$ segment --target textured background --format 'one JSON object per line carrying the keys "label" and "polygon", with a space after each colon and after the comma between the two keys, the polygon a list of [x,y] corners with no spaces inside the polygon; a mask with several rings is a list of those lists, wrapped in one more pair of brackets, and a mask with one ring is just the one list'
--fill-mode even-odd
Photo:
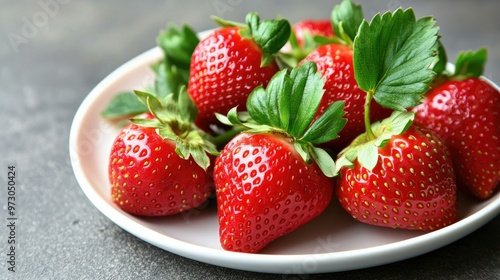
{"label": "textured background", "polygon": [[[326,276],[341,279],[383,278],[388,279],[500,279],[500,240],[500,220],[498,216],[479,230],[460,240],[428,254],[393,264],[372,268],[329,275],[270,275],[226,269],[189,260],[159,249],[125,232],[99,212],[84,195],[74,177],[68,153],[69,130],[76,110],[91,89],[113,70],[131,58],[155,46],[155,37],[167,22],[188,23],[198,32],[216,26],[208,16],[215,15],[241,22],[248,11],[258,11],[262,18],[271,18],[279,14],[293,22],[306,18],[327,18],[332,7],[340,1],[243,1],[239,0],[181,1],[84,1],[68,0],[10,1],[0,0],[0,198],[0,278],[29,279],[142,279],[158,278],[169,279],[319,279]],[[473,1],[458,0],[432,1],[367,1],[362,1],[366,17],[370,18],[379,11],[414,6],[417,16],[434,15],[437,19],[450,60],[454,60],[458,51],[486,46],[490,51],[485,76],[500,84],[500,19],[497,15],[500,5],[497,0]],[[7,274],[6,255],[7,250],[6,205],[6,166],[14,164],[17,168],[17,197],[18,207],[17,249],[18,271],[14,274]]]}

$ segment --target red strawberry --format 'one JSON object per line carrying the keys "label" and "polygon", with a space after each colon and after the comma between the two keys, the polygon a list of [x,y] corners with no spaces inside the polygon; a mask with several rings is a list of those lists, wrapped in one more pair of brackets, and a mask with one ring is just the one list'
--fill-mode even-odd
{"label": "red strawberry", "polygon": [[266,21],[260,22],[256,14],[249,14],[247,18],[248,26],[224,27],[216,30],[198,44],[193,53],[191,61],[188,91],[198,108],[199,114],[195,124],[208,132],[210,125],[217,124],[215,113],[226,114],[233,107],[240,106],[244,111],[247,97],[254,88],[259,85],[266,85],[279,68],[272,54],[276,52],[284,45],[290,34],[290,25],[286,20]]}
{"label": "red strawberry", "polygon": [[[375,16],[370,23],[363,22],[354,41],[354,69],[358,86],[366,92],[364,119],[366,132],[354,139],[352,143],[339,154],[336,167],[340,172],[336,193],[343,208],[356,219],[367,224],[396,228],[419,230],[436,230],[457,221],[456,196],[456,183],[450,155],[447,148],[431,130],[412,124],[415,113],[405,111],[417,105],[435,75],[430,67],[434,60],[438,38],[434,20],[428,16],[417,20],[411,9],[403,10],[399,9],[392,13]],[[370,105],[373,100],[384,106],[395,110],[389,118],[370,124]]]}
{"label": "red strawberry", "polygon": [[[353,41],[356,38],[357,32],[363,20],[363,12],[361,6],[356,4],[351,1],[342,1],[341,5],[336,5],[332,12],[331,25],[334,29],[335,36],[331,36],[328,40],[321,40],[322,45],[311,51],[299,64],[309,61],[315,62],[319,71],[326,80],[324,89],[326,89],[318,111],[318,115],[322,113],[328,105],[336,101],[342,100],[345,104],[345,116],[348,120],[345,128],[339,134],[340,137],[326,144],[328,147],[338,151],[348,145],[355,137],[364,132],[365,127],[364,110],[366,92],[360,89],[356,81],[353,63],[354,59]],[[370,109],[370,118],[373,122],[387,117],[391,114],[392,110],[386,109],[376,103],[372,103]]]}
{"label": "red strawberry", "polygon": [[217,200],[219,207],[220,238],[222,247],[227,250],[255,253],[259,251],[275,239],[291,232],[320,214],[328,205],[331,199],[333,191],[333,180],[323,175],[317,164],[309,164],[305,162],[294,148],[290,139],[278,134],[244,134],[237,136],[223,149],[215,164],[215,181],[217,188]]}
{"label": "red strawberry", "polygon": [[456,204],[456,187],[451,160],[447,148],[430,130],[413,125],[405,133],[392,137],[386,145],[378,149],[378,161],[376,165],[371,171],[364,167],[356,160],[352,168],[345,167],[341,169],[337,189],[337,196],[343,208],[356,219],[365,223],[379,226],[429,231],[442,228],[453,223],[457,220]]}
{"label": "red strawberry", "polygon": [[417,112],[415,122],[430,128],[440,135],[449,147],[451,152],[456,172],[458,187],[482,199],[490,197],[498,186],[500,181],[500,92],[483,79],[473,77],[462,80],[447,80],[429,91],[422,104],[413,109]]}
{"label": "red strawberry", "polygon": [[[355,78],[353,64],[353,48],[348,46],[337,44],[328,44],[317,48],[308,55],[301,63],[308,61],[312,61],[316,63],[319,71],[326,80],[325,87],[325,93],[318,111],[318,115],[322,113],[328,105],[336,101],[343,100],[345,103],[345,116],[348,120],[345,128],[339,134],[340,137],[327,144],[337,150],[346,146],[357,136],[363,132],[365,128],[364,119],[364,106],[366,93],[359,88]],[[376,103],[372,103],[370,111],[370,119],[374,121],[388,117],[393,110],[383,108]]]}
{"label": "red strawberry", "polygon": [[317,110],[323,91],[323,82],[314,64],[309,62],[298,68],[293,69],[289,75],[283,70],[277,73],[269,83],[267,89],[258,86],[249,96],[247,106],[252,122],[242,124],[235,109],[230,111],[227,117],[217,115],[223,124],[247,127],[249,131],[240,134],[231,140],[222,150],[216,161],[214,172],[218,210],[220,239],[222,248],[229,250],[255,253],[262,249],[275,239],[291,232],[322,213],[330,202],[333,192],[333,179],[334,161],[325,151],[314,146],[336,136],[345,123],[342,117],[342,102],[333,103],[319,119],[311,124]]}
{"label": "red strawberry", "polygon": [[157,134],[154,128],[143,127],[135,124],[131,124],[124,128],[113,144],[110,157],[109,168],[109,175],[111,186],[111,194],[113,202],[126,211],[133,214],[145,216],[162,216],[175,214],[199,206],[205,202],[213,190],[213,178],[191,158],[187,160],[180,158],[175,151],[175,143],[171,140],[165,140]]}
{"label": "red strawberry", "polygon": [[151,94],[137,91],[135,92],[140,101],[149,108],[150,113],[140,117],[132,119],[132,123],[122,129],[113,144],[109,158],[109,167],[108,174],[111,186],[111,196],[114,203],[127,212],[143,216],[162,216],[176,214],[199,206],[205,202],[213,190],[213,177],[209,167],[212,157],[208,155],[217,153],[214,144],[208,141],[208,136],[194,126],[193,122],[196,116],[195,106],[185,90],[181,90],[178,94],[169,94],[161,101]]}

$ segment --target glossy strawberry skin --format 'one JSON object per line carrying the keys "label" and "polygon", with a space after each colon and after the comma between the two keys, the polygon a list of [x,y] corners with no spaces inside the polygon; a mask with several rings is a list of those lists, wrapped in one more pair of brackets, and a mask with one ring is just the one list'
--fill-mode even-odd
{"label": "glossy strawberry skin", "polygon": [[453,223],[457,220],[456,199],[456,184],[451,159],[447,148],[434,133],[427,129],[413,125],[404,133],[398,136],[393,136],[384,148],[379,148],[379,161],[371,172],[359,164],[356,159],[353,168],[342,167],[336,190],[337,196],[343,208],[356,219],[367,224],[386,227],[428,231],[437,230]]}
{"label": "glossy strawberry skin", "polygon": [[239,106],[239,110],[245,110],[247,97],[254,88],[259,85],[266,85],[272,77],[279,69],[275,61],[264,67],[260,67],[263,52],[253,40],[244,38],[239,33],[239,28],[233,27],[219,28],[198,44],[193,53],[191,61],[188,88],[188,92],[198,107],[198,116],[195,122],[202,130],[209,131],[210,124],[218,124],[214,112],[225,114],[233,107]]}
{"label": "glossy strawberry skin", "polygon": [[110,155],[108,168],[111,187],[111,199],[118,206],[129,213],[142,216],[163,216],[176,214],[202,205],[208,198],[213,191],[213,177],[196,164],[192,158],[185,160],[180,158],[175,152],[175,142],[162,139],[156,132],[154,128],[148,128],[132,124],[124,128],[114,141]]}
{"label": "glossy strawberry skin", "polygon": [[333,180],[323,175],[316,164],[308,164],[303,161],[288,140],[282,136],[271,134],[243,134],[235,137],[222,151],[216,161],[214,173],[220,230],[220,239],[221,245],[225,250],[256,253],[278,237],[289,233],[306,223],[323,212],[331,200],[333,192]]}
{"label": "glossy strawberry skin", "polygon": [[450,149],[456,173],[458,187],[475,196],[482,199],[490,197],[498,186],[500,181],[500,93],[488,83],[478,78],[471,78],[464,80],[450,80],[430,90],[422,104],[413,109],[417,112],[415,122],[430,128],[441,136]]}
{"label": "glossy strawberry skin", "polygon": [[[346,113],[344,117],[348,120],[347,124],[339,134],[339,138],[329,141],[328,146],[338,151],[349,144],[353,139],[365,131],[364,116],[364,105],[366,97],[366,93],[358,87],[354,74],[353,61],[353,49],[348,46],[337,44],[328,44],[317,48],[306,57],[301,63],[305,61],[312,61],[316,63],[319,71],[326,80],[324,88],[325,90],[317,115],[318,116],[332,103],[339,100],[344,100],[345,104],[344,109]],[[370,115],[370,120],[374,122],[390,116],[391,110],[383,108],[375,102],[371,102]]]}

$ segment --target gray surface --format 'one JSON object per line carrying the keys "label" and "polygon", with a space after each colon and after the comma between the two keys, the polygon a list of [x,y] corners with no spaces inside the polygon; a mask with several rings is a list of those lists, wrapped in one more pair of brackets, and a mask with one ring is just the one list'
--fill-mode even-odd
{"label": "gray surface", "polygon": [[[361,270],[324,275],[270,275],[226,269],[193,261],[156,248],[122,230],[97,210],[83,194],[73,175],[68,153],[69,131],[73,117],[79,105],[92,88],[110,72],[131,58],[153,47],[157,33],[167,22],[188,23],[199,31],[215,26],[208,16],[213,14],[240,21],[248,11],[258,11],[263,18],[274,17],[277,13],[294,21],[307,17],[328,17],[334,2],[276,1],[271,4],[263,1],[210,0],[206,1],[101,1],[43,0],[39,1],[0,1],[0,152],[0,195],[2,208],[0,216],[0,279],[93,279],[296,279],[319,279],[327,276],[342,279],[382,278],[387,279],[500,279],[500,216],[495,218],[479,230],[460,240],[428,254],[393,264]],[[491,52],[485,75],[496,82],[500,83],[500,38],[498,29],[500,4],[497,0],[483,1],[397,1],[363,1],[367,18],[382,9],[413,6],[419,16],[431,14],[437,17],[449,56],[454,58],[459,50],[487,46]],[[15,165],[17,169],[17,270],[15,274],[7,272],[7,247],[6,174],[8,165]],[[52,3],[51,10],[45,10],[40,3]],[[225,2],[227,10],[218,10],[214,7]],[[14,34],[22,38],[12,44]],[[37,24],[28,29],[26,21]]]}

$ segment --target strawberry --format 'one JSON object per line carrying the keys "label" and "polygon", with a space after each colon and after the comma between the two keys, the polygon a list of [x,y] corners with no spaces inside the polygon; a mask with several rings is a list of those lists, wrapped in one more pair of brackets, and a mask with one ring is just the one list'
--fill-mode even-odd
{"label": "strawberry", "polygon": [[196,128],[192,122],[196,114],[188,110],[195,105],[190,103],[188,93],[184,91],[178,95],[165,100],[164,105],[153,95],[143,92],[135,92],[140,99],[152,112],[143,117],[132,119],[132,123],[124,127],[113,143],[109,159],[109,176],[112,201],[123,210],[132,214],[144,216],[162,216],[175,214],[199,206],[205,202],[213,191],[213,179],[209,168],[211,156],[206,153],[214,154],[218,152],[202,131]]}
{"label": "strawberry", "polygon": [[322,213],[330,202],[333,192],[333,182],[321,172],[317,165],[308,164],[303,160],[295,149],[290,139],[282,135],[273,133],[259,134],[242,133],[237,136],[224,148],[215,165],[217,193],[219,208],[220,237],[223,248],[231,251],[258,252],[269,243],[280,236],[287,234]]}
{"label": "strawberry", "polygon": [[191,58],[190,73],[188,87],[188,92],[197,105],[199,112],[196,124],[205,131],[210,131],[210,126],[218,123],[214,113],[227,114],[230,109],[236,106],[244,109],[247,97],[254,88],[260,85],[266,85],[279,68],[272,54],[278,52],[288,39],[290,32],[290,24],[285,20],[269,20],[260,22],[258,15],[250,12],[247,16],[247,24],[243,25],[231,22],[218,21],[225,27],[217,29],[200,42],[196,47]]}
{"label": "strawberry", "polygon": [[[339,137],[328,144],[328,146],[338,150],[348,145],[353,139],[364,131],[364,106],[366,93],[359,88],[355,78],[353,66],[353,50],[350,46],[338,44],[328,44],[319,47],[312,51],[301,63],[308,61],[312,61],[316,63],[319,71],[326,80],[325,85],[325,93],[318,111],[318,115],[322,113],[330,104],[336,101],[343,100],[345,104],[346,117],[348,121],[345,128],[339,133]],[[391,115],[392,110],[383,108],[378,103],[372,103],[370,110],[372,120],[380,120]]]}
{"label": "strawberry", "polygon": [[[321,45],[315,48],[311,51],[298,64],[308,61],[316,62],[318,70],[326,81],[325,84],[325,92],[317,115],[319,116],[330,104],[336,101],[343,100],[345,104],[346,117],[348,121],[345,128],[340,132],[339,137],[331,142],[326,144],[326,146],[333,149],[337,152],[346,146],[357,136],[363,132],[365,127],[364,120],[364,112],[365,92],[359,88],[355,78],[353,64],[353,42],[360,24],[363,19],[363,12],[361,6],[355,4],[349,0],[345,0],[339,5],[335,6],[332,12],[332,19],[330,24],[335,29],[334,36],[320,40]],[[379,120],[388,117],[393,110],[385,109],[376,103],[372,103],[370,112],[372,120]]]}
{"label": "strawberry", "polygon": [[255,89],[248,98],[247,109],[252,120],[246,123],[241,122],[234,108],[226,116],[218,115],[219,120],[224,124],[241,126],[249,129],[234,137],[222,150],[214,167],[214,178],[218,208],[219,228],[221,247],[226,250],[255,253],[261,250],[274,240],[297,229],[322,213],[330,202],[333,192],[334,161],[325,151],[314,146],[335,137],[346,121],[340,118],[343,114],[341,102],[333,103],[317,121],[311,123],[316,113],[323,91],[323,81],[318,73],[314,63],[305,63],[301,67],[292,69],[289,76],[285,69],[277,73],[271,80],[266,89],[260,86]]}
{"label": "strawberry", "polygon": [[437,80],[437,85],[426,94],[424,102],[413,109],[417,114],[415,122],[430,128],[441,136],[449,147],[451,152],[459,188],[481,199],[489,198],[498,187],[500,180],[500,111],[500,92],[485,80],[480,77],[486,57],[486,50],[482,49],[477,52],[461,53],[456,63],[457,67],[454,74],[443,73]]}
{"label": "strawberry", "polygon": [[451,224],[457,220],[456,201],[456,186],[451,159],[447,148],[432,131],[413,125],[404,133],[391,137],[388,143],[378,149],[378,158],[376,166],[371,170],[364,167],[356,160],[351,168],[341,170],[337,190],[337,196],[343,208],[356,219],[365,223],[379,226],[417,230],[435,230]]}
{"label": "strawberry", "polygon": [[127,212],[138,215],[147,216],[162,216],[175,214],[202,205],[213,191],[212,177],[192,159],[182,159],[175,152],[175,142],[171,140],[165,140],[156,133],[155,129],[131,124],[124,128],[114,142],[111,151],[109,167],[109,174],[111,185],[111,196],[114,203]]}
{"label": "strawberry", "polygon": [[[339,154],[337,161],[336,168],[340,174],[337,185],[336,194],[343,208],[356,219],[364,223],[386,227],[428,231],[440,229],[457,221],[456,196],[457,187],[449,151],[437,135],[428,129],[411,124],[416,114],[405,110],[419,104],[423,94],[429,88],[428,83],[434,78],[435,74],[430,67],[434,60],[438,38],[434,19],[427,17],[416,20],[413,11],[399,9],[394,12],[375,16],[370,23],[364,21],[359,28],[359,32],[354,40],[354,70],[359,87],[366,92],[364,116],[366,132],[357,137],[352,143]],[[372,99],[383,106],[395,110],[389,118],[370,124],[370,111]]]}

